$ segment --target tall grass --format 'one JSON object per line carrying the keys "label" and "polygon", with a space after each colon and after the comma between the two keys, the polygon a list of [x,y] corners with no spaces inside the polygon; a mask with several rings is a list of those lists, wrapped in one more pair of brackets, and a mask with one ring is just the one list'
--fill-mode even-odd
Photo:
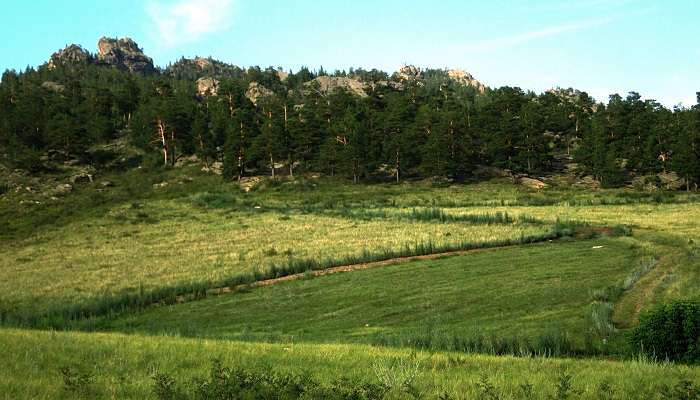
{"label": "tall grass", "polygon": [[544,224],[544,222],[534,217],[525,215],[515,218],[504,212],[472,214],[454,214],[445,212],[442,208],[413,208],[408,212],[402,212],[388,211],[384,209],[372,210],[374,209],[344,209],[336,214],[347,218],[368,220],[377,219],[397,219],[413,221],[451,223],[464,222],[474,224],[483,224],[487,225],[498,224],[511,224],[516,222],[520,222],[534,224]]}
{"label": "tall grass", "polygon": [[533,337],[505,337],[492,335],[474,334],[463,334],[452,332],[436,332],[429,329],[422,332],[416,332],[390,336],[382,334],[377,334],[371,343],[376,346],[411,348],[423,351],[452,351],[470,354],[480,354],[496,356],[535,357],[578,357],[608,354],[608,349],[597,347],[589,340],[579,343],[575,342],[567,333],[555,330]]}
{"label": "tall grass", "polygon": [[628,274],[620,284],[594,290],[592,293],[592,301],[589,307],[587,316],[591,329],[601,338],[605,341],[618,331],[617,330],[612,320],[612,315],[614,307],[614,303],[627,291],[631,289],[639,280],[658,264],[658,260],[654,257],[648,257],[640,261],[638,267]]}

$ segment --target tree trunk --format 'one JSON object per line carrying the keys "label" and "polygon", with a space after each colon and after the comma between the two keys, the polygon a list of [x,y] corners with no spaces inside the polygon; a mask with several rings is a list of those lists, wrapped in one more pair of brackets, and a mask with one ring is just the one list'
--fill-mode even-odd
{"label": "tree trunk", "polygon": [[396,183],[399,183],[400,181],[400,161],[399,150],[397,149],[395,154],[395,158],[396,176]]}
{"label": "tree trunk", "polygon": [[168,157],[167,140],[165,130],[165,125],[161,119],[157,119],[158,134],[162,143],[162,148],[164,159],[164,166],[167,166],[168,162]]}
{"label": "tree trunk", "polygon": [[208,157],[207,156],[204,147],[203,139],[200,131],[198,134],[198,138],[200,146],[202,153],[203,160],[206,168],[209,169]]}
{"label": "tree trunk", "polygon": [[358,163],[356,158],[354,159],[353,160],[353,182],[356,183],[358,182],[358,174],[357,176],[358,168]]}
{"label": "tree trunk", "polygon": [[171,161],[171,164],[174,168],[176,161],[176,153],[175,136],[175,132],[173,129],[171,132],[171,153],[170,157]]}
{"label": "tree trunk", "polygon": [[273,180],[275,177],[275,167],[274,160],[272,154],[270,154],[270,160],[271,176]]}
{"label": "tree trunk", "polygon": [[238,153],[238,181],[240,181],[242,177],[244,171],[243,170],[243,147],[242,145],[244,137],[243,123],[241,121],[240,124],[240,139]]}

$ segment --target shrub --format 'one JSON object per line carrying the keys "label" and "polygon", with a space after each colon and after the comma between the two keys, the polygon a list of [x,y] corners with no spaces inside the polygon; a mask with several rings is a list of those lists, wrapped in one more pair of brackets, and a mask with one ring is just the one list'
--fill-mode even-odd
{"label": "shrub", "polygon": [[659,306],[644,314],[640,319],[639,324],[631,335],[631,342],[638,350],[654,357],[689,363],[700,363],[700,301],[676,301],[671,303]]}
{"label": "shrub", "polygon": [[153,377],[154,381],[153,392],[159,400],[190,399],[276,399],[280,400],[295,399],[337,399],[370,400],[386,398],[387,389],[380,385],[372,383],[354,382],[347,379],[341,379],[329,384],[318,382],[309,373],[291,374],[278,373],[268,370],[248,370],[226,367],[219,361],[215,359],[207,377],[194,379],[190,381],[178,382],[170,376],[160,373]]}

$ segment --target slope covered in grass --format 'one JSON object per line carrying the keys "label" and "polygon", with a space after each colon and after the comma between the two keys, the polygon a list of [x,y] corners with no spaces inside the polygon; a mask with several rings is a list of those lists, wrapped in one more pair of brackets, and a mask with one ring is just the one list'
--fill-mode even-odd
{"label": "slope covered in grass", "polygon": [[[3,367],[0,371],[0,398],[62,399],[91,398],[143,399],[154,398],[154,376],[165,374],[178,384],[185,384],[195,378],[207,378],[213,359],[220,359],[224,366],[265,373],[274,372],[306,373],[320,382],[332,382],[346,377],[349,381],[399,386],[401,381],[408,381],[424,399],[446,394],[455,399],[485,398],[484,381],[492,386],[494,392],[503,398],[523,398],[523,390],[531,387],[534,399],[547,399],[555,396],[559,384],[568,376],[571,390],[567,393],[580,392],[580,399],[599,399],[611,394],[617,398],[657,398],[665,386],[673,387],[685,379],[697,385],[700,380],[700,368],[662,363],[650,363],[642,360],[621,362],[597,360],[499,357],[442,352],[420,352],[362,345],[322,344],[271,344],[114,334],[48,332],[0,329],[0,351]],[[82,384],[65,385],[66,374],[69,378]]]}
{"label": "slope covered in grass", "polygon": [[102,328],[128,331],[177,334],[235,339],[286,341],[349,342],[407,344],[418,339],[449,347],[453,337],[471,338],[480,335],[488,336],[533,338],[552,333],[567,334],[580,343],[594,327],[588,317],[593,291],[621,282],[636,267],[639,254],[633,238],[610,238],[605,239],[531,245],[431,260],[420,261],[291,282],[213,297],[189,303],[155,308],[107,322]]}
{"label": "slope covered in grass", "polygon": [[463,243],[483,243],[502,240],[516,241],[525,236],[543,234],[552,228],[546,225],[521,224],[516,222],[486,225],[464,222],[444,224],[439,221],[414,221],[395,219],[367,220],[320,214],[282,213],[252,206],[244,210],[227,210],[196,207],[189,201],[167,200],[154,200],[136,204],[113,206],[103,216],[43,231],[28,239],[3,244],[0,259],[0,299],[5,307],[37,309],[58,303],[71,304],[117,293],[147,291],[157,288],[192,282],[216,282],[239,274],[268,269],[271,264],[283,265],[293,259],[323,260],[392,250],[423,243],[430,243],[435,246]]}

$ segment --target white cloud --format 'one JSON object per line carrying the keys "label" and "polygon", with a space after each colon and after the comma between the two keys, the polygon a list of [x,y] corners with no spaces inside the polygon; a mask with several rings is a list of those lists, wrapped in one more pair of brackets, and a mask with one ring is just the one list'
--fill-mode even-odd
{"label": "white cloud", "polygon": [[158,1],[152,1],[146,4],[146,9],[151,25],[151,30],[159,44],[165,47],[172,47],[179,43],[188,43],[195,42],[209,34],[224,31],[231,26],[236,4],[234,0],[179,0],[174,2]]}
{"label": "white cloud", "polygon": [[613,21],[613,17],[580,22],[553,26],[537,30],[526,32],[468,43],[457,45],[455,49],[457,51],[474,53],[475,52],[483,52],[494,51],[516,46],[538,39],[557,36],[571,32],[585,30],[604,25]]}

